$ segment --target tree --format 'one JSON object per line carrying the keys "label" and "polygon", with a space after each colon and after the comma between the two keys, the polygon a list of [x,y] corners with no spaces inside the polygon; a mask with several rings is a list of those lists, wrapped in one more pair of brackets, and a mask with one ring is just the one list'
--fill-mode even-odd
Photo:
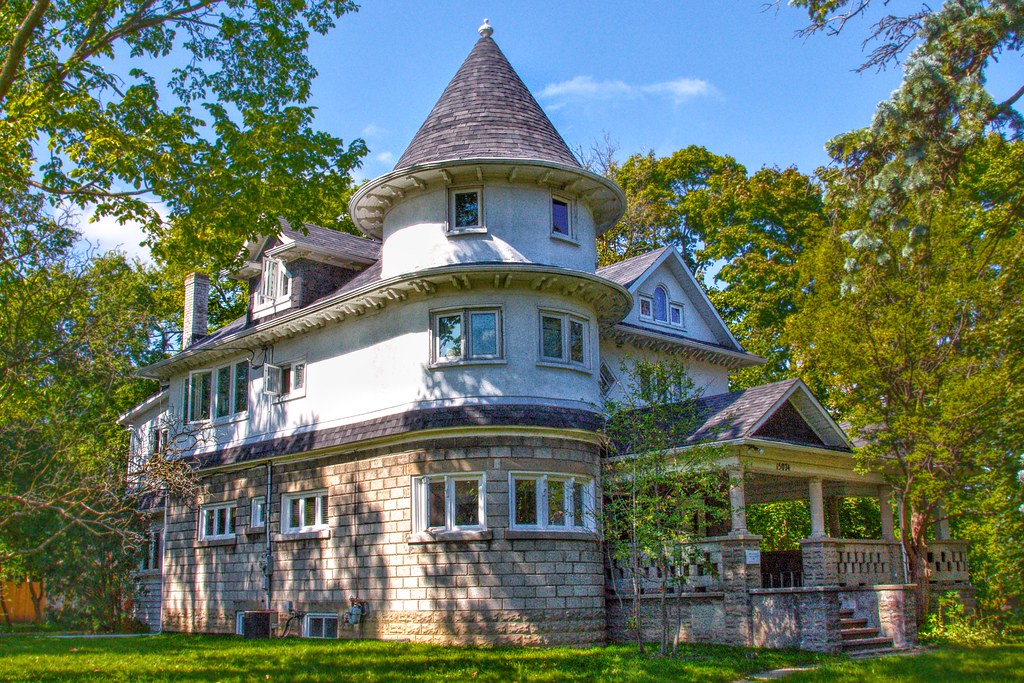
{"label": "tree", "polygon": [[[805,280],[812,292],[789,326],[800,370],[828,389],[831,403],[868,441],[857,453],[862,466],[883,473],[896,490],[901,511],[902,537],[922,611],[927,605],[928,565],[926,555],[929,529],[945,500],[947,511],[969,511],[992,490],[991,471],[1021,466],[1020,455],[1024,450],[1024,361],[1018,351],[1024,347],[1024,254],[1021,231],[1024,226],[1024,145],[992,134],[965,156],[955,183],[923,213],[909,204],[890,227],[870,220],[871,207],[858,203],[804,261]],[[906,244],[907,231],[914,235],[912,250]]]}
{"label": "tree", "polygon": [[[315,72],[305,53],[310,32],[326,33],[340,16],[357,8],[351,0],[127,0],[119,3],[93,0],[12,0],[0,12],[0,116],[0,204],[13,204],[20,194],[39,193],[53,205],[61,201],[82,208],[94,203],[97,215],[142,221],[158,256],[166,258],[183,247],[202,264],[220,266],[234,258],[245,236],[276,233],[279,214],[299,224],[351,187],[349,172],[367,151],[361,139],[346,146],[341,140],[313,129],[313,108],[306,106]],[[175,60],[168,85],[162,88],[148,70],[155,60]],[[168,206],[170,217],[165,222],[146,200],[155,197]]]}
{"label": "tree", "polygon": [[[681,363],[658,364],[635,359],[621,369],[627,384],[624,399],[607,403],[605,435],[613,456],[604,463],[605,501],[600,515],[609,561],[625,571],[631,586],[632,614],[629,621],[639,649],[644,650],[644,613],[641,600],[650,583],[656,584],[660,608],[659,627],[661,656],[669,653],[669,628],[675,625],[671,649],[674,654],[678,646],[680,607],[677,603],[674,615],[670,617],[668,593],[679,595],[685,589],[687,574],[683,567],[706,565],[705,556],[699,544],[703,537],[702,528],[722,518],[726,511],[723,474],[717,462],[723,453],[720,447],[703,444],[680,450],[679,446],[696,428],[700,418],[695,401],[699,395]],[[646,568],[653,568],[660,579],[651,581]]]}

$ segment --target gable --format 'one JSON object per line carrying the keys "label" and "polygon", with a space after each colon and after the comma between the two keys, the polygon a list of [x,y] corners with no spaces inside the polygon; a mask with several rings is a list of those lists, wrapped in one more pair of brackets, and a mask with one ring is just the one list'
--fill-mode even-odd
{"label": "gable", "polygon": [[820,446],[826,445],[791,402],[787,400],[754,432],[753,436],[789,442]]}

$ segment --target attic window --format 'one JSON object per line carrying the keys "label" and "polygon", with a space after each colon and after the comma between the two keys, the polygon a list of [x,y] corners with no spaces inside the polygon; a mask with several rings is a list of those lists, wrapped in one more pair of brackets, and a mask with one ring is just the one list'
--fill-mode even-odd
{"label": "attic window", "polygon": [[660,322],[668,322],[668,296],[667,291],[664,287],[660,285],[654,289],[653,304],[653,320]]}
{"label": "attic window", "polygon": [[482,188],[464,188],[450,191],[449,232],[475,232],[484,230],[482,199]]}
{"label": "attic window", "polygon": [[276,258],[266,257],[263,261],[263,267],[259,293],[257,297],[257,305],[262,306],[272,305],[282,300],[289,298],[291,293],[291,278],[281,260]]}
{"label": "attic window", "polygon": [[551,208],[552,234],[556,236],[568,238],[572,238],[570,203],[567,199],[556,196],[552,196]]}

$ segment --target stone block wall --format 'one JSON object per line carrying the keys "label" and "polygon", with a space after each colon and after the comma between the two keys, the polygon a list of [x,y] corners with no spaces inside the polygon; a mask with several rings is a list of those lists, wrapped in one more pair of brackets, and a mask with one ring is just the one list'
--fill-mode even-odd
{"label": "stone block wall", "polygon": [[[670,640],[677,630],[680,641],[694,643],[724,643],[733,626],[726,617],[725,601],[722,593],[692,593],[680,597],[672,596],[667,598],[669,633]],[[633,615],[633,599],[624,597],[621,601],[616,597],[608,597],[607,602],[607,612],[609,639],[617,643],[630,643],[635,641],[635,636],[628,624]],[[640,620],[644,641],[659,642],[661,637],[662,609],[660,596],[650,595],[641,598]]]}
{"label": "stone block wall", "polygon": [[808,587],[802,588],[767,589],[755,590],[751,592],[751,608],[753,631],[753,645],[760,647],[790,647],[823,652],[835,652],[841,650],[839,589],[835,587]]}
{"label": "stone block wall", "polygon": [[[606,642],[603,560],[597,534],[509,530],[509,471],[530,471],[599,476],[598,446],[576,439],[495,436],[440,439],[274,465],[268,520],[274,556],[271,607],[284,625],[288,601],[300,613],[345,613],[351,595],[368,602],[369,611],[360,627],[339,626],[340,637],[366,637],[440,643],[538,644],[598,644]],[[194,632],[234,632],[235,612],[263,608],[263,576],[259,564],[266,548],[265,530],[248,528],[251,498],[266,494],[265,464],[211,475],[203,478],[201,501],[172,501],[168,509],[164,596],[164,629]],[[431,540],[412,533],[411,478],[415,475],[483,471],[486,478],[486,531],[466,535],[463,540]],[[328,531],[280,535],[281,494],[327,489],[328,493]],[[236,501],[236,537],[227,541],[200,542],[197,531],[199,505]]]}

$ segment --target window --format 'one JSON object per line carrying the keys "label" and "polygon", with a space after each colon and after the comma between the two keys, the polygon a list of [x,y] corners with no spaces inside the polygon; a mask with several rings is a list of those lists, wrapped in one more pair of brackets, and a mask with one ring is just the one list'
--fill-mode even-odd
{"label": "window", "polygon": [[169,428],[156,426],[151,429],[149,438],[150,454],[160,456],[164,454],[168,446],[169,434]]}
{"label": "window", "polygon": [[482,190],[478,188],[452,190],[450,194],[449,232],[472,231],[479,231],[484,229],[482,200]]}
{"label": "window", "polygon": [[213,373],[209,370],[191,372],[189,377],[188,404],[187,414],[190,422],[204,421],[211,419]]}
{"label": "window", "polygon": [[456,362],[470,360],[493,360],[502,358],[501,312],[497,309],[468,309],[466,310],[447,311],[433,314],[432,330],[433,334],[433,362],[438,363]]}
{"label": "window", "polygon": [[327,638],[336,639],[338,636],[338,614],[306,614],[303,619],[303,637],[312,638]]}
{"label": "window", "polygon": [[257,299],[257,305],[272,305],[280,300],[289,298],[291,291],[291,280],[284,263],[279,258],[265,257],[263,261],[262,274],[259,293]]}
{"label": "window", "polygon": [[666,290],[662,285],[655,288],[653,299],[653,320],[661,322],[668,322],[668,295]]}
{"label": "window", "polygon": [[413,491],[414,523],[416,531],[440,531],[479,530],[484,528],[485,520],[485,479],[483,473],[461,473],[456,475],[451,474],[422,476],[413,478]]}
{"label": "window", "polygon": [[245,611],[236,611],[235,628],[235,635],[244,635],[244,621]]}
{"label": "window", "polygon": [[297,532],[322,529],[328,526],[328,494],[324,490],[294,494],[285,494],[282,499],[282,508],[283,514],[282,525],[284,532]]}
{"label": "window", "polygon": [[146,537],[142,547],[139,567],[139,571],[157,570],[161,568],[162,550],[162,532],[158,529],[151,529]]}
{"label": "window", "polygon": [[540,354],[543,361],[569,363],[587,366],[588,332],[588,321],[584,319],[565,313],[541,311],[540,331],[541,343]]}
{"label": "window", "polygon": [[588,531],[594,529],[594,497],[592,480],[580,477],[538,473],[511,473],[511,527],[535,529]]}
{"label": "window", "polygon": [[616,377],[608,365],[602,361],[600,366],[599,385],[602,396],[607,396],[611,391],[617,381]]}
{"label": "window", "polygon": [[640,316],[643,318],[651,318],[652,314],[653,302],[651,298],[647,297],[640,297]]}
{"label": "window", "polygon": [[200,511],[200,540],[233,538],[235,534],[235,503],[203,506]]}
{"label": "window", "polygon": [[260,528],[265,526],[266,522],[266,498],[262,496],[252,498],[251,502],[250,519],[250,527],[255,528]]}
{"label": "window", "polygon": [[225,418],[246,412],[248,408],[248,391],[249,369],[248,361],[241,361],[230,365],[221,367],[216,370],[216,387],[214,393],[214,413],[217,419]]}
{"label": "window", "polygon": [[681,305],[677,304],[670,304],[670,324],[680,327],[683,327],[683,309]]}
{"label": "window", "polygon": [[570,238],[572,237],[571,211],[571,202],[567,199],[552,195],[551,210],[552,234]]}
{"label": "window", "polygon": [[264,392],[269,395],[275,396],[282,400],[304,396],[306,385],[306,364],[304,360],[296,360],[282,365],[266,365],[265,385]]}

